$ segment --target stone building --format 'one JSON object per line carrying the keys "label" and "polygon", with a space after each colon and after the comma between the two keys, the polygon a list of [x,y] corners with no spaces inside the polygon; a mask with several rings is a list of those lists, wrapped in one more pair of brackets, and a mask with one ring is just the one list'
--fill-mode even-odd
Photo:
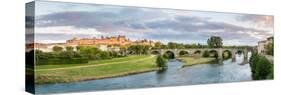
{"label": "stone building", "polygon": [[69,45],[76,45],[83,46],[92,45],[90,46],[95,45],[102,45],[100,44],[105,45],[124,45],[129,44],[132,42],[124,37],[126,36],[120,36],[120,35],[117,37],[103,37],[103,35],[100,39],[96,38],[86,38],[80,39],[74,38],[66,41],[66,44]]}
{"label": "stone building", "polygon": [[69,46],[74,47],[75,51],[77,46],[94,46],[98,48],[103,51],[118,51],[120,50],[120,46],[127,46],[125,47],[132,45],[145,45],[154,46],[155,43],[153,41],[147,40],[146,39],[142,40],[132,41],[128,39],[124,36],[118,35],[116,38],[115,36],[109,37],[103,37],[103,36],[100,38],[81,38],[83,39],[74,38],[66,41],[66,43],[52,43],[48,44],[38,43],[34,43],[34,44],[29,46],[31,50],[33,48],[39,50],[40,50],[44,52],[51,52],[54,46],[58,46],[63,48],[63,50],[66,50],[66,47]]}
{"label": "stone building", "polygon": [[273,37],[270,37],[265,40],[261,41],[258,42],[258,44],[257,49],[259,54],[265,54],[267,50],[266,49],[267,44],[269,43],[273,43]]}

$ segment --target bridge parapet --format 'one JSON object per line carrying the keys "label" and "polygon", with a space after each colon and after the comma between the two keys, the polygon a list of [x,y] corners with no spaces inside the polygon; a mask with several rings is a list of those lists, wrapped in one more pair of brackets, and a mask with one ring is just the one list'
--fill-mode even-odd
{"label": "bridge parapet", "polygon": [[213,50],[217,52],[218,54],[218,59],[221,60],[223,59],[223,54],[225,51],[229,51],[230,52],[232,56],[231,56],[233,61],[237,60],[236,59],[236,58],[235,54],[239,51],[242,51],[244,55],[244,61],[245,59],[247,63],[248,61],[247,62],[248,58],[248,49],[246,48],[240,49],[242,48],[191,48],[189,49],[151,49],[150,52],[156,51],[160,53],[161,54],[163,54],[169,51],[173,53],[176,56],[178,56],[181,51],[185,51],[188,52],[189,56],[190,54],[194,54],[196,51],[200,51],[201,53],[201,54],[205,51],[213,51]]}

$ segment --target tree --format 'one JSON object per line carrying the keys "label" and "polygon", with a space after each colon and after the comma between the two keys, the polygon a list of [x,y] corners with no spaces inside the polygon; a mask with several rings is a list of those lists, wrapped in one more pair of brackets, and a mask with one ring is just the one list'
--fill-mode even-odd
{"label": "tree", "polygon": [[166,45],[162,44],[161,47],[161,49],[167,49],[169,47]]}
{"label": "tree", "polygon": [[131,52],[132,50],[134,54],[139,54],[139,56],[142,52],[142,48],[144,48],[140,45],[133,45],[128,48]]}
{"label": "tree", "polygon": [[209,57],[210,55],[209,50],[208,52],[207,50],[203,52],[203,57]]}
{"label": "tree", "polygon": [[173,49],[177,48],[177,44],[172,42],[169,42],[168,44],[168,48]]}
{"label": "tree", "polygon": [[162,57],[166,59],[169,59],[169,55],[166,53],[164,53]]}
{"label": "tree", "polygon": [[188,52],[186,51],[180,51],[179,54],[181,56],[188,55]]}
{"label": "tree", "polygon": [[82,46],[76,46],[76,50],[79,51],[80,50]]}
{"label": "tree", "polygon": [[148,54],[149,52],[150,46],[149,45],[145,45],[143,48],[143,52],[141,53],[145,54]]}
{"label": "tree", "polygon": [[109,59],[110,57],[110,56],[109,52],[102,51],[101,53],[100,51],[100,58],[103,59]]}
{"label": "tree", "polygon": [[266,53],[269,55],[274,55],[274,48],[273,50],[274,46],[273,43],[268,43],[266,46]]}
{"label": "tree", "polygon": [[275,65],[271,64],[271,67],[269,75],[268,74],[267,79],[273,79],[274,77],[274,66]]}
{"label": "tree", "polygon": [[222,41],[221,37],[217,36],[211,36],[207,41],[208,46],[212,48],[221,48],[223,44]]}
{"label": "tree", "polygon": [[98,54],[102,51],[98,49],[98,48],[90,46],[82,46],[84,47],[80,47],[79,50],[80,54],[84,57],[90,59],[99,59],[100,58],[100,54]]}
{"label": "tree", "polygon": [[161,48],[162,43],[160,42],[156,42],[154,46],[154,48],[159,49]]}
{"label": "tree", "polygon": [[253,79],[260,80],[267,79],[270,74],[272,70],[271,71],[272,66],[270,62],[263,56],[261,56],[256,64],[255,75],[254,74],[255,78]]}
{"label": "tree", "polygon": [[150,46],[148,45],[133,45],[129,47],[128,50],[133,52],[135,54],[140,54],[138,55],[144,54],[148,54],[149,52]]}
{"label": "tree", "polygon": [[66,49],[66,51],[70,51],[68,52],[73,51],[74,48],[70,46],[67,46]]}
{"label": "tree", "polygon": [[63,51],[58,54],[59,58],[65,59],[69,59],[74,58],[74,52],[64,51]]}
{"label": "tree", "polygon": [[158,55],[156,61],[156,65],[162,69],[168,68],[167,67],[167,59],[163,58],[163,56],[162,55]]}
{"label": "tree", "polygon": [[59,52],[63,50],[63,48],[58,46],[54,46],[52,49],[54,50],[52,51]]}
{"label": "tree", "polygon": [[180,43],[182,44],[177,44],[177,49],[184,49],[185,48],[184,44]]}
{"label": "tree", "polygon": [[[120,46],[120,51],[119,51],[122,55],[126,55],[127,47],[128,46]],[[113,54],[113,52],[110,53]],[[116,55],[117,55],[117,54],[116,53]],[[114,56],[115,56],[115,55],[114,54]]]}

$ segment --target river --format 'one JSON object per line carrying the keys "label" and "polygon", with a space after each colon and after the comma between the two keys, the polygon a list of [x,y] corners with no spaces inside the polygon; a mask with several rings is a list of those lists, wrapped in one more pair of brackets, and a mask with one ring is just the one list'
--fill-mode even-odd
{"label": "river", "polygon": [[[93,91],[107,90],[124,89],[138,88],[155,87],[171,86],[190,85],[201,84],[218,83],[235,82],[248,81],[252,80],[250,68],[249,64],[239,65],[243,60],[243,54],[240,55],[236,54],[236,61],[234,62],[230,59],[223,61],[223,64],[206,64],[196,65],[188,67],[182,68],[183,63],[177,60],[170,60],[168,64],[168,69],[164,71],[156,71],[139,74],[126,76],[122,77],[94,80],[85,81],[69,83],[52,84],[36,85],[35,89],[36,93],[59,93],[70,92]],[[251,56],[250,52],[248,55]]]}

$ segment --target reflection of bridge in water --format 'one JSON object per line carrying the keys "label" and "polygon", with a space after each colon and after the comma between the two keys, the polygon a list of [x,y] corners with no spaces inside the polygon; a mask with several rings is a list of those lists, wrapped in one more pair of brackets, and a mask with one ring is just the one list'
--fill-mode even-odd
{"label": "reflection of bridge in water", "polygon": [[166,53],[168,52],[173,53],[174,56],[177,57],[179,56],[181,52],[186,52],[187,56],[188,55],[200,54],[202,56],[204,51],[211,52],[216,52],[218,56],[217,57],[220,63],[221,61],[222,63],[223,58],[223,54],[224,52],[228,52],[231,53],[231,57],[233,62],[237,61],[236,60],[236,53],[240,52],[243,53],[244,57],[244,59],[243,63],[247,63],[248,61],[248,49],[246,48],[241,49],[237,48],[196,48],[198,49],[195,48],[191,49],[151,49],[150,52],[152,54],[161,54],[161,55]]}

